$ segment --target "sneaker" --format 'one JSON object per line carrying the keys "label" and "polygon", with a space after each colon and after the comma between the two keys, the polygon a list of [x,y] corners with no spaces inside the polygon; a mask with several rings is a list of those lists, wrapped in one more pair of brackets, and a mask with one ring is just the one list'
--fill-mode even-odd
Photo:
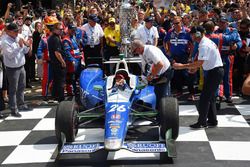
{"label": "sneaker", "polygon": [[194,129],[198,129],[207,128],[207,125],[203,125],[197,122],[197,123],[190,125],[190,128]]}
{"label": "sneaker", "polygon": [[228,98],[227,97],[225,102],[228,103],[233,103],[232,97],[230,95]]}

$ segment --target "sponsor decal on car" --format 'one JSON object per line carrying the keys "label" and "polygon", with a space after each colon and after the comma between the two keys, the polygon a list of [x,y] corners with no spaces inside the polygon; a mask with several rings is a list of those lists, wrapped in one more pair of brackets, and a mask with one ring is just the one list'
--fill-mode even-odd
{"label": "sponsor decal on car", "polygon": [[167,151],[166,146],[164,143],[127,143],[127,148],[129,151],[136,152],[165,152]]}
{"label": "sponsor decal on car", "polygon": [[62,149],[61,152],[62,153],[92,153],[98,150],[103,148],[103,145],[102,145],[98,143],[88,143],[86,144],[65,144]]}
{"label": "sponsor decal on car", "polygon": [[116,120],[120,120],[121,116],[122,115],[116,114],[115,114],[111,116],[111,119]]}
{"label": "sponsor decal on car", "polygon": [[110,106],[110,111],[109,109],[108,113],[117,111],[120,112],[125,112],[126,110],[126,106],[124,105],[114,104]]}

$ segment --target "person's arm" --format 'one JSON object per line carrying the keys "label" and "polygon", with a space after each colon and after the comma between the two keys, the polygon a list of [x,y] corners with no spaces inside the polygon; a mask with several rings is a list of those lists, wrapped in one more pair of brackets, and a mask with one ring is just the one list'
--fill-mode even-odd
{"label": "person's arm", "polygon": [[74,54],[75,56],[74,51],[71,47],[71,45],[69,41],[67,40],[63,40],[63,44],[64,50],[66,54],[66,58],[68,61],[73,62],[74,60]]}
{"label": "person's arm", "polygon": [[247,78],[245,80],[242,87],[242,93],[245,95],[250,95],[250,73]]}
{"label": "person's arm", "polygon": [[164,65],[162,61],[157,62],[159,63],[153,65],[152,69],[151,74],[147,76],[147,80],[150,81],[155,78],[160,71],[162,69]]}
{"label": "person's arm", "polygon": [[59,62],[60,62],[62,67],[65,68],[66,66],[66,64],[61,53],[64,51],[62,49],[64,48],[61,48],[61,42],[59,38],[58,36],[58,38],[54,38],[53,42],[50,42],[54,44],[53,48],[54,48],[55,57],[56,57]]}
{"label": "person's arm", "polygon": [[37,59],[42,59],[43,57],[43,53],[44,49],[46,46],[46,45],[43,39],[41,39],[38,46],[37,51],[36,55],[37,53]]}
{"label": "person's arm", "polygon": [[15,43],[10,44],[12,43],[3,42],[2,45],[2,50],[3,56],[4,54],[6,58],[10,59],[10,60],[15,58],[17,55],[21,55],[18,53],[25,51],[23,50],[27,47],[24,46],[23,40],[20,39],[18,43],[19,44]]}
{"label": "person's arm", "polygon": [[162,24],[161,21],[162,19],[160,13],[158,11],[156,6],[154,4],[153,9],[153,10],[155,17],[156,21],[158,24]]}
{"label": "person's arm", "polygon": [[96,3],[98,2],[94,2],[93,4],[96,9],[97,9],[98,13],[98,15],[102,17],[102,10],[98,4]]}
{"label": "person's arm", "polygon": [[59,61],[60,62],[62,67],[65,68],[66,66],[66,64],[63,58],[62,57],[61,53],[59,51],[55,51],[55,55],[56,57]]}
{"label": "person's arm", "polygon": [[189,63],[185,64],[179,63],[175,63],[173,64],[173,68],[178,70],[179,68],[179,70],[182,69],[194,69],[202,66],[202,65],[204,61],[205,60],[199,60]]}
{"label": "person's arm", "polygon": [[12,7],[12,3],[8,3],[6,11],[4,17],[5,21],[8,17],[9,19],[10,10]]}
{"label": "person's arm", "polygon": [[153,45],[157,47],[158,43],[158,38],[154,38]]}
{"label": "person's arm", "polygon": [[170,49],[170,34],[168,31],[164,38],[163,43],[163,44],[165,51],[168,56],[171,56]]}

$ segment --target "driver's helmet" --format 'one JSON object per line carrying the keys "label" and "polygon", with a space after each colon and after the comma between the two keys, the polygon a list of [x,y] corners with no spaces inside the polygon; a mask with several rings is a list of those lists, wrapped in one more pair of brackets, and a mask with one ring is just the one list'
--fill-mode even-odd
{"label": "driver's helmet", "polygon": [[45,26],[45,32],[48,33],[52,30],[54,24],[58,23],[59,22],[57,18],[53,16],[48,16],[44,18],[43,22]]}

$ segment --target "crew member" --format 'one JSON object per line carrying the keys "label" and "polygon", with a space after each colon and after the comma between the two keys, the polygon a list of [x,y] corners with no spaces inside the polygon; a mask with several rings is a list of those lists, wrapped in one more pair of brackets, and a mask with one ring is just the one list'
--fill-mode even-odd
{"label": "crew member", "polygon": [[140,55],[142,62],[142,69],[145,76],[147,76],[147,80],[154,83],[155,85],[155,92],[157,100],[157,107],[159,106],[159,102],[162,97],[171,95],[170,94],[170,86],[171,72],[172,72],[169,61],[163,53],[158,47],[151,45],[144,45],[143,41],[138,40],[134,40],[132,43],[132,53]]}
{"label": "crew member", "polygon": [[42,92],[43,100],[47,101],[48,99],[48,92],[50,85],[51,87],[52,79],[52,73],[50,65],[50,60],[49,56],[48,47],[47,41],[49,37],[52,33],[51,31],[55,23],[58,23],[58,21],[55,17],[49,16],[48,16],[44,18],[45,32],[41,39],[38,47],[37,52],[38,63],[39,63],[43,65],[42,82]]}
{"label": "crew member", "polygon": [[[193,46],[191,37],[189,32],[190,30],[186,28],[182,25],[182,21],[181,17],[177,16],[175,16],[173,20],[173,28],[169,30],[164,40],[164,44],[166,51],[167,55],[168,55],[170,60],[179,63],[187,63],[190,59],[191,61],[190,53],[192,52]],[[182,96],[183,92],[183,88],[185,81],[187,81],[189,93],[190,93],[189,98],[189,99],[193,100],[194,98],[194,83],[193,83],[195,75],[188,72],[188,70],[184,69],[183,70],[175,71],[173,80],[173,84],[174,84],[177,90],[176,97]]]}
{"label": "crew member", "polygon": [[[214,33],[221,33],[226,35],[231,34],[233,34],[235,37],[232,41],[228,42],[223,42],[222,46],[221,57],[222,55],[222,60],[224,64],[224,68],[225,72],[223,80],[223,87],[224,91],[221,90],[220,92],[224,92],[224,94],[226,98],[226,102],[231,103],[233,102],[232,99],[233,86],[232,79],[233,67],[234,61],[235,51],[240,49],[242,46],[242,42],[239,33],[233,28],[228,27],[228,19],[224,17],[221,17],[219,23],[219,29]],[[222,96],[222,95],[223,94],[219,95]]]}
{"label": "crew member", "polygon": [[[77,27],[73,24],[72,23],[68,25],[68,34],[62,39],[64,49],[66,53],[66,63],[67,67],[66,86],[66,90],[68,95],[73,95],[73,91],[74,91],[74,94],[76,94],[76,90],[77,88],[76,83],[78,78],[79,78],[81,71],[81,60],[83,57],[82,53],[81,53],[76,39],[75,34]],[[73,90],[72,92],[72,84],[73,86]]]}
{"label": "crew member", "polygon": [[56,100],[60,102],[64,100],[64,88],[66,73],[66,69],[65,56],[63,48],[63,45],[60,38],[63,34],[63,27],[61,23],[60,22],[55,24],[54,23],[52,34],[48,39],[48,46],[50,61],[52,69],[53,82],[52,87],[52,95],[55,99]]}
{"label": "crew member", "polygon": [[204,28],[200,26],[194,26],[190,31],[193,41],[197,42],[199,45],[198,51],[199,50],[198,60],[191,63],[174,63],[173,66],[176,70],[183,69],[197,70],[198,67],[202,67],[206,72],[206,76],[204,82],[203,88],[201,93],[198,107],[199,115],[198,122],[189,126],[194,129],[203,128],[209,126],[217,126],[216,96],[216,92],[219,85],[223,77],[224,72],[222,60],[220,55],[219,50],[216,44],[205,36],[204,32],[205,32]]}

